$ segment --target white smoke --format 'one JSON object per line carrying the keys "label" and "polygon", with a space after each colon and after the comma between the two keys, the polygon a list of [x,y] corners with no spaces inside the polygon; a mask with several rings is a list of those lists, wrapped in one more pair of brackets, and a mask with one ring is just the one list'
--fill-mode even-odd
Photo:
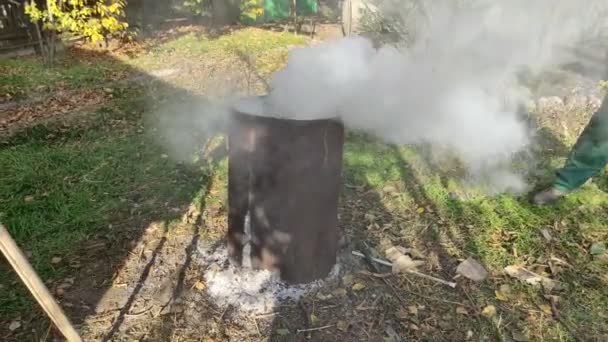
{"label": "white smoke", "polygon": [[[364,131],[395,144],[429,144],[448,148],[459,156],[473,177],[485,178],[496,191],[524,191],[526,182],[508,168],[514,154],[524,151],[531,142],[531,135],[518,110],[530,100],[530,93],[517,79],[521,71],[538,72],[547,67],[577,59],[573,52],[582,40],[596,37],[603,27],[605,16],[600,15],[608,5],[606,0],[545,0],[473,1],[474,5],[463,8],[455,6],[451,0],[430,2],[424,10],[428,15],[426,20],[413,20],[417,34],[415,42],[407,48],[388,46],[375,49],[370,41],[360,37],[349,38],[291,51],[287,67],[273,75],[268,101],[271,112],[282,117],[298,119],[317,119],[339,116],[348,128]],[[385,2],[384,9],[390,8],[392,17],[399,16],[399,2]],[[402,16],[411,16],[410,7]]]}

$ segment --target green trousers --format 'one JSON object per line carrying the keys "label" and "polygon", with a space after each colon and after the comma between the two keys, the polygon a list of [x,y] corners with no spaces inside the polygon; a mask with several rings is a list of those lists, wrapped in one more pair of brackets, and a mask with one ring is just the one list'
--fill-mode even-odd
{"label": "green trousers", "polygon": [[558,171],[554,186],[557,190],[568,192],[577,189],[592,177],[597,175],[604,169],[608,162],[608,99],[604,99],[603,103],[599,109],[593,116],[576,143],[564,167]]}

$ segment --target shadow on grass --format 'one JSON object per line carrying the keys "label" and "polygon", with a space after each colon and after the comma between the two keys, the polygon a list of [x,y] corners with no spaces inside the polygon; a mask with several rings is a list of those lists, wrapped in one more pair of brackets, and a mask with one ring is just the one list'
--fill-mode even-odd
{"label": "shadow on grass", "polygon": [[[0,186],[0,200],[2,204],[2,220],[21,247],[30,254],[33,265],[57,296],[62,297],[62,304],[73,321],[78,325],[91,315],[100,314],[95,311],[103,296],[111,289],[127,258],[134,253],[133,249],[151,226],[158,225],[170,232],[192,203],[200,202],[199,211],[204,209],[211,185],[212,169],[223,156],[217,149],[212,161],[191,164],[172,161],[157,141],[144,133],[153,127],[144,125],[154,103],[163,97],[193,104],[191,108],[200,110],[208,102],[199,96],[177,88],[144,73],[121,66],[131,74],[140,76],[137,81],[113,86],[113,99],[92,114],[70,119],[60,118],[20,130],[3,144],[0,151],[0,167],[4,170]],[[0,267],[9,276],[0,280],[0,335],[4,341],[42,339],[49,325],[43,315],[3,260]],[[146,280],[158,263],[157,254],[166,247],[164,235],[147,259],[137,283],[122,307],[116,308],[119,313],[108,338],[117,331]],[[207,135],[190,138],[199,148],[222,131],[217,125],[206,130]],[[191,259],[187,258],[178,273],[178,281],[174,295],[178,296],[184,286],[185,271],[189,268]],[[190,256],[198,241],[200,222],[198,222],[187,251]],[[7,331],[8,323],[17,318],[28,330]],[[177,119],[182,114],[192,117],[190,113],[162,113]],[[143,85],[154,84],[154,94]],[[95,58],[109,58],[103,53]]]}

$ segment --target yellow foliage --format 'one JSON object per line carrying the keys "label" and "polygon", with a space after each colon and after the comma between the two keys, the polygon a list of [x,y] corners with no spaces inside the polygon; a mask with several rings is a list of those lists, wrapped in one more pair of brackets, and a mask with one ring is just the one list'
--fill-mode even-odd
{"label": "yellow foliage", "polygon": [[25,6],[25,13],[29,16],[31,21],[35,22],[42,21],[44,30],[63,32],[71,32],[83,35],[93,42],[99,41],[108,35],[122,31],[128,27],[127,23],[123,21],[125,4],[125,0],[97,0],[92,4],[88,4],[83,0],[71,0],[67,1],[57,0],[47,0],[47,9],[40,9],[35,2],[31,2]]}

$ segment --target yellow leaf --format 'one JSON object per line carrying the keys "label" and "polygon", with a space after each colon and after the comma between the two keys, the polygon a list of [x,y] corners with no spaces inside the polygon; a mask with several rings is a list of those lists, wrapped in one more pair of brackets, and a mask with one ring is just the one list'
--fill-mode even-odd
{"label": "yellow leaf", "polygon": [[539,306],[543,313],[547,314],[548,315],[552,315],[553,313],[551,306],[546,304],[541,304]]}
{"label": "yellow leaf", "polygon": [[495,306],[491,305],[487,305],[482,311],[482,315],[483,315],[486,317],[490,318],[495,316],[497,312]]}
{"label": "yellow leaf", "polygon": [[336,325],[337,329],[343,332],[346,332],[348,330],[349,324],[346,322],[341,320],[336,323]]}
{"label": "yellow leaf", "polygon": [[419,214],[423,214],[425,211],[426,210],[422,207],[420,207],[415,211]]}
{"label": "yellow leaf", "polygon": [[206,284],[202,282],[200,280],[196,282],[194,286],[195,286],[196,289],[200,290],[204,290],[206,288]]}
{"label": "yellow leaf", "polygon": [[504,284],[502,285],[501,285],[500,289],[495,291],[495,295],[498,300],[503,301],[507,301],[510,299],[511,295],[511,289],[509,286],[509,285]]}
{"label": "yellow leaf", "polygon": [[310,318],[311,324],[314,326],[318,325],[319,321],[319,319],[316,315],[312,314],[311,313]]}
{"label": "yellow leaf", "polygon": [[364,284],[360,283],[357,283],[353,285],[352,288],[353,291],[359,291],[365,289],[366,286]]}

